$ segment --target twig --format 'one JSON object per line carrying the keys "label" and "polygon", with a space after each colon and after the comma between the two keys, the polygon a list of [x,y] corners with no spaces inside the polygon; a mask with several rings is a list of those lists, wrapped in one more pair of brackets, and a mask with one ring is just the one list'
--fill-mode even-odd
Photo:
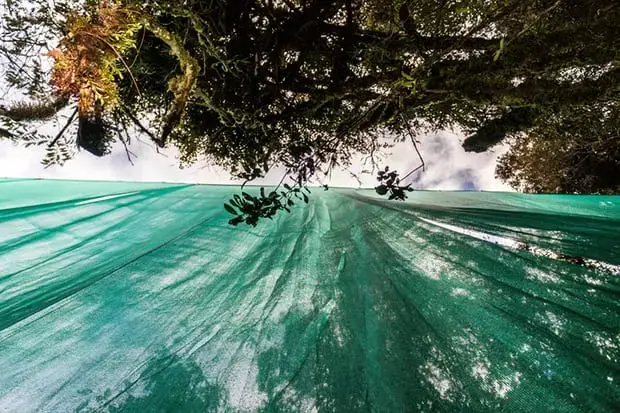
{"label": "twig", "polygon": [[153,133],[151,132],[144,126],[141,123],[130,111],[123,108],[122,110],[139,129],[146,134],[155,142],[157,142],[157,139]]}
{"label": "twig", "polygon": [[77,107],[71,115],[67,121],[67,122],[61,130],[56,136],[49,144],[48,147],[53,147],[64,134],[73,121],[78,111]]}
{"label": "twig", "polygon": [[415,150],[418,155],[421,162],[421,165],[417,168],[412,171],[400,180],[407,178],[408,177],[414,172],[420,169],[421,168],[424,172],[425,170],[425,163],[421,154],[418,148],[412,132],[410,128],[408,123],[405,120],[401,113],[400,115],[406,127],[413,145]]}
{"label": "twig", "polygon": [[[120,129],[117,129],[117,134],[124,147],[129,163],[133,166],[134,166],[134,164],[131,158],[131,156],[132,152],[128,149],[127,142],[124,137],[123,137]],[[134,156],[136,155],[134,154],[133,154]]]}
{"label": "twig", "polygon": [[274,192],[276,192],[282,184],[287,176],[289,175],[290,171],[288,168],[287,170],[283,176],[279,183],[275,189]]}
{"label": "twig", "polygon": [[421,165],[419,166],[400,179],[402,181],[410,176],[417,171],[423,167],[423,165]]}
{"label": "twig", "polygon": [[362,186],[362,182],[359,177],[358,175],[353,172],[348,168],[344,169],[349,173],[351,177],[352,177],[358,182],[358,186],[360,187]]}
{"label": "twig", "polygon": [[124,146],[128,160],[133,167],[134,165],[134,164],[131,158],[130,152],[127,146],[127,144],[124,138],[120,137],[120,133],[119,132],[119,137]]}
{"label": "twig", "polygon": [[170,158],[165,154],[160,152],[158,147],[159,146],[150,144],[150,143],[143,140],[138,137],[134,138],[139,142],[151,148],[155,149],[156,153],[166,158]]}
{"label": "twig", "polygon": [[142,31],[142,35],[140,43],[136,51],[136,54],[130,66],[131,67],[133,67],[135,64],[138,58],[141,51],[142,46],[145,39],[146,30],[143,27]]}
{"label": "twig", "polygon": [[[377,169],[379,169],[378,165],[375,159],[375,154],[377,150],[377,143],[375,139],[374,138],[371,142],[371,147],[370,154],[367,156],[362,160],[362,164],[364,167],[370,162],[372,168],[370,172],[372,174],[374,174]],[[364,173],[364,171],[361,172]]]}

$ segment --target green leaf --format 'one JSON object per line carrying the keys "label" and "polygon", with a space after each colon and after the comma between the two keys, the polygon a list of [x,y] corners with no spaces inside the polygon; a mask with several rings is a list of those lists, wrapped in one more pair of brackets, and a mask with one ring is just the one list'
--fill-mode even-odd
{"label": "green leaf", "polygon": [[401,71],[401,75],[406,79],[410,81],[414,80],[413,77],[412,77],[403,71]]}
{"label": "green leaf", "polygon": [[505,40],[503,37],[500,41],[500,43],[499,50],[496,51],[494,56],[493,61],[496,62],[500,57],[504,49],[505,44]]}
{"label": "green leaf", "polygon": [[388,191],[388,189],[386,185],[380,185],[374,188],[376,189],[377,194],[381,195],[385,195]]}
{"label": "green leaf", "polygon": [[496,62],[499,58],[501,54],[501,50],[497,50],[494,56],[493,61]]}
{"label": "green leaf", "polygon": [[230,205],[226,203],[224,205],[225,210],[234,215],[238,215],[237,211]]}

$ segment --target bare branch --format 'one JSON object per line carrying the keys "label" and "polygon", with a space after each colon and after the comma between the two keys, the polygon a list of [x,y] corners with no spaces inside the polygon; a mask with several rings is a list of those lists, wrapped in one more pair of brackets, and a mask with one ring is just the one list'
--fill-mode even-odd
{"label": "bare branch", "polygon": [[64,134],[68,128],[73,122],[78,111],[77,107],[73,112],[68,119],[66,123],[59,133],[56,136],[49,144],[48,147],[53,147]]}
{"label": "bare branch", "polygon": [[143,125],[142,124],[130,111],[125,108],[121,108],[122,112],[129,117],[129,118],[140,130],[146,134],[155,142],[157,142],[157,140],[156,136]]}
{"label": "bare branch", "polygon": [[421,162],[421,165],[416,168],[400,179],[403,180],[410,176],[415,172],[421,169],[425,172],[425,163],[423,158],[417,146],[416,141],[412,132],[409,125],[401,114],[401,118],[403,121],[406,127],[412,143],[415,150]]}

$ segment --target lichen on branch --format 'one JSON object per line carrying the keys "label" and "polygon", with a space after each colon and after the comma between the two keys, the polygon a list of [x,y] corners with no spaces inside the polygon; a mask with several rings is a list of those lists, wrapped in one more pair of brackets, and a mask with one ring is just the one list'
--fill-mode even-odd
{"label": "lichen on branch", "polygon": [[200,70],[198,62],[183,45],[183,41],[175,34],[171,33],[162,26],[154,19],[145,15],[142,20],[144,27],[165,43],[170,49],[170,53],[178,59],[183,73],[173,78],[169,83],[169,90],[174,94],[174,100],[164,120],[161,134],[157,142],[158,145],[164,146],[170,133],[179,125],[188,102],[197,80]]}

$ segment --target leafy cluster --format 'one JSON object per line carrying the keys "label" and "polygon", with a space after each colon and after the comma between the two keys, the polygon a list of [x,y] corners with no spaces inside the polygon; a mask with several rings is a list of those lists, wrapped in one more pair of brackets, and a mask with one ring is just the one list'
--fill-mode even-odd
{"label": "leafy cluster", "polygon": [[395,200],[404,201],[407,197],[406,192],[412,192],[413,190],[410,184],[401,186],[400,183],[399,173],[395,171],[391,171],[386,165],[385,169],[378,172],[377,179],[380,183],[375,189],[376,193],[381,196],[388,195],[388,200]]}
{"label": "leafy cluster", "polygon": [[101,111],[112,109],[118,105],[118,90],[117,79],[122,77],[129,69],[123,58],[130,50],[136,48],[135,36],[141,25],[137,21],[134,12],[119,3],[105,1],[90,10],[84,15],[72,13],[67,17],[66,28],[67,32],[57,48],[48,53],[55,61],[50,81],[55,88],[55,93],[60,96],[77,100],[80,116],[101,116]]}
{"label": "leafy cluster", "polygon": [[46,120],[53,116],[62,108],[67,105],[67,100],[61,99],[52,101],[36,102],[19,102],[13,103],[5,107],[0,105],[0,116],[10,119],[15,122],[22,122]]}
{"label": "leafy cluster", "polygon": [[290,207],[294,206],[296,202],[293,198],[296,198],[297,202],[302,201],[307,204],[309,201],[308,195],[303,192],[312,193],[308,187],[292,187],[287,184],[283,184],[284,190],[278,192],[278,188],[266,194],[265,188],[261,187],[258,197],[243,191],[240,197],[237,193],[223,208],[235,217],[229,220],[229,224],[236,226],[241,223],[245,223],[252,226],[256,226],[260,218],[264,218],[273,219],[277,212],[283,210],[289,213],[291,212]]}

